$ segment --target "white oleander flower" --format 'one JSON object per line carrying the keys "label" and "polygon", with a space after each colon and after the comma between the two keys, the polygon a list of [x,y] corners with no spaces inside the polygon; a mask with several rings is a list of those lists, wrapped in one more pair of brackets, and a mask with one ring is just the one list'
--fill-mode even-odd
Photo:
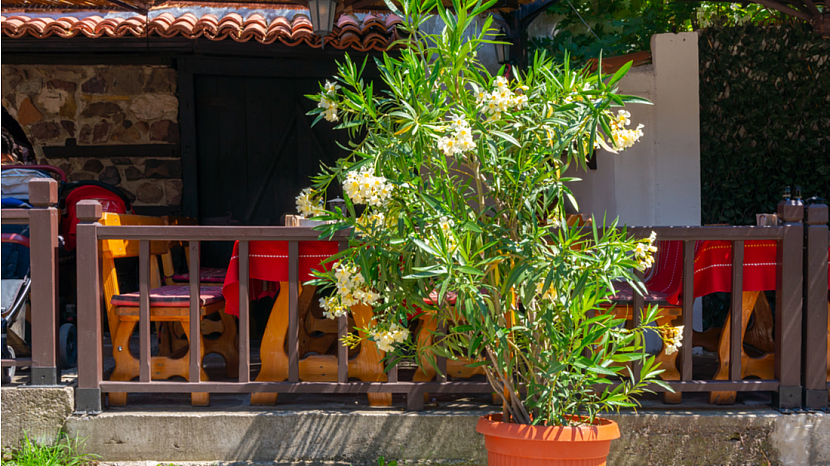
{"label": "white oleander flower", "polygon": [[377,207],[383,206],[391,198],[393,191],[393,185],[390,184],[385,177],[374,175],[371,169],[367,167],[359,171],[353,171],[348,173],[346,179],[343,184],[345,194],[356,204],[365,204]]}
{"label": "white oleander flower", "polygon": [[312,188],[304,188],[295,199],[298,213],[300,213],[303,217],[308,218],[318,215],[324,212],[323,204],[323,200],[315,197],[315,193]]}
{"label": "white oleander flower", "polygon": [[379,350],[386,352],[390,352],[394,350],[394,345],[402,343],[408,339],[410,334],[408,329],[397,324],[392,323],[387,330],[383,330],[376,327],[370,331],[370,335],[377,345]]}
{"label": "white oleander flower", "polygon": [[365,281],[357,265],[353,263],[336,262],[333,267],[335,277],[336,281],[335,286],[337,293],[327,298],[320,298],[320,304],[324,311],[325,316],[332,319],[346,314],[351,307],[355,305],[362,304],[373,306],[377,305],[380,300],[380,294],[374,291]]}
{"label": "white oleander flower", "polygon": [[683,333],[684,325],[674,327],[669,327],[664,333],[664,343],[666,346],[665,353],[668,355],[675,353],[682,345]]}
{"label": "white oleander flower", "polygon": [[332,95],[332,96],[336,94],[337,90],[341,88],[341,86],[335,83],[330,82],[327,80],[324,87],[325,91],[328,95]]}

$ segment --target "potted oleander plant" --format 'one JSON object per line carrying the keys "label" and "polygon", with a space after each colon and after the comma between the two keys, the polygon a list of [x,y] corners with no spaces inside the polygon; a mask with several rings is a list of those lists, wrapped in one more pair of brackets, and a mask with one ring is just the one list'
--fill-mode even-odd
{"label": "potted oleander plant", "polygon": [[[614,222],[585,229],[567,226],[564,201],[573,197],[564,174],[568,166],[583,165],[594,147],[618,153],[635,144],[642,134],[642,126],[632,127],[624,105],[649,103],[641,98],[617,94],[616,86],[630,64],[609,77],[537,54],[527,70],[493,75],[479,62],[477,51],[493,42],[492,18],[475,29],[472,20],[494,5],[494,1],[453,0],[453,9],[433,0],[402,0],[400,12],[391,2],[388,7],[405,19],[399,53],[374,59],[384,85],[368,82],[361,76],[366,65],[347,58],[338,65],[338,73],[310,98],[317,102],[315,124],[324,118],[352,136],[351,155],[324,169],[298,200],[298,207],[314,206],[323,236],[351,228],[350,248],[335,256],[328,272],[320,273],[315,283],[334,290],[320,302],[329,318],[347,315],[354,304],[372,305],[377,320],[362,333],[378,344],[389,364],[416,352],[437,369],[435,355],[482,367],[487,379],[503,402],[503,413],[482,417],[477,430],[485,435],[491,461],[555,461],[582,457],[603,465],[612,439],[619,437],[618,425],[599,414],[635,405],[634,396],[645,392],[661,371],[644,348],[644,333],[656,330],[673,349],[680,345],[678,332],[656,326],[657,308],[646,309],[634,328],[624,328],[625,319],[609,311],[617,282],[627,282],[637,290],[645,289],[633,270],[651,267],[655,237],[635,239]],[[415,344],[413,321],[426,313],[442,324],[428,348]],[[346,207],[323,210],[325,194],[333,183],[342,187]],[[440,34],[424,34],[419,26],[436,13],[446,25]],[[346,343],[357,344],[359,338],[351,335]]]}

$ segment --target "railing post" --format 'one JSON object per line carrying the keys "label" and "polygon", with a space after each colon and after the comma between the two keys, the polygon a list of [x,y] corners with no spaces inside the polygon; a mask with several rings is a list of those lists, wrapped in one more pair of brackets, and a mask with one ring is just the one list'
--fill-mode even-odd
{"label": "railing post", "polygon": [[99,251],[97,236],[98,222],[102,216],[102,205],[96,200],[82,200],[76,206],[76,214],[80,221],[77,227],[77,305],[78,327],[78,387],[75,391],[75,411],[81,413],[100,413],[102,409],[102,397],[100,387],[103,366],[101,294],[100,289],[101,285]]}
{"label": "railing post", "polygon": [[778,409],[800,409],[802,404],[801,369],[802,314],[803,252],[803,226],[801,222],[804,215],[804,205],[798,200],[781,201],[777,207],[778,217],[783,220],[784,233],[777,249],[777,269],[775,331],[775,375],[780,385],[773,399],[773,406]]}
{"label": "railing post", "polygon": [[828,297],[828,206],[823,204],[813,204],[805,207],[804,256],[804,277],[803,292],[804,300],[803,323],[802,369],[805,407],[809,409],[825,409],[828,405],[827,368]]}
{"label": "railing post", "polygon": [[56,207],[58,200],[57,182],[53,179],[40,178],[29,181],[29,202],[35,207],[29,213],[30,233],[30,254],[32,289],[31,297],[32,341],[32,350],[31,385],[42,386],[54,386],[60,382],[60,371],[58,367],[58,284],[57,258],[58,248],[58,212]]}

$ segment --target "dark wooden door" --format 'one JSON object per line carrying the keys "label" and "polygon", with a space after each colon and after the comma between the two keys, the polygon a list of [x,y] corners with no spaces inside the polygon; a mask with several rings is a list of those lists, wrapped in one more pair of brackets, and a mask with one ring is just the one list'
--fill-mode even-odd
{"label": "dark wooden door", "polygon": [[[284,213],[296,213],[295,198],[302,189],[311,185],[311,177],[319,173],[321,162],[330,165],[345,154],[335,141],[345,142],[345,131],[333,131],[333,124],[323,121],[311,129],[313,118],[304,114],[316,105],[303,96],[319,92],[318,79],[308,79],[197,75],[194,80],[198,169],[198,214],[201,224],[277,225]],[[226,266],[230,256],[230,244],[204,244],[203,263],[215,266]]]}

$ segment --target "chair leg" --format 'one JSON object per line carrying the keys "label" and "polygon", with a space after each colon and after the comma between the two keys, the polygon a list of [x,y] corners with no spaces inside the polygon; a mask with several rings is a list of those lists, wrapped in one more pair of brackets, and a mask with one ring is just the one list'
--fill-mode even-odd
{"label": "chair leg", "polygon": [[[209,393],[191,393],[191,406],[209,406],[210,403],[209,398]],[[200,339],[200,360],[204,360],[205,350],[204,339],[200,331],[197,337]],[[188,379],[190,371],[189,366],[189,350],[187,354],[183,359],[186,361],[186,368],[185,373],[183,376]],[[189,325],[189,322],[183,322],[182,325],[189,342],[191,337]],[[207,381],[208,377],[202,365],[200,365],[200,381]]]}
{"label": "chair leg", "polygon": [[[365,338],[361,343],[359,354],[355,359],[349,362],[349,374],[363,381],[372,382],[387,381],[387,377],[384,372],[384,368],[381,362],[384,356],[375,343]],[[352,313],[354,317],[356,326],[360,328],[369,326],[373,319],[372,307],[360,304],[352,307]],[[370,406],[392,406],[392,393],[370,393],[368,396]]]}
{"label": "chair leg", "polygon": [[221,355],[225,361],[226,369],[226,375],[229,379],[238,377],[239,362],[238,343],[238,333],[236,321],[234,317],[225,313],[223,308],[219,313],[223,329],[220,337],[213,340],[207,339],[203,340],[205,344],[205,354],[211,354],[213,353]]}
{"label": "chair leg", "polygon": [[[139,361],[131,354],[129,346],[131,336],[138,322],[134,321],[120,321],[117,327],[116,334],[113,338],[113,356],[115,360],[115,369],[109,378],[113,381],[129,381],[139,375]],[[108,397],[110,406],[125,406],[127,403],[127,392],[118,392],[116,393],[109,393]]]}

